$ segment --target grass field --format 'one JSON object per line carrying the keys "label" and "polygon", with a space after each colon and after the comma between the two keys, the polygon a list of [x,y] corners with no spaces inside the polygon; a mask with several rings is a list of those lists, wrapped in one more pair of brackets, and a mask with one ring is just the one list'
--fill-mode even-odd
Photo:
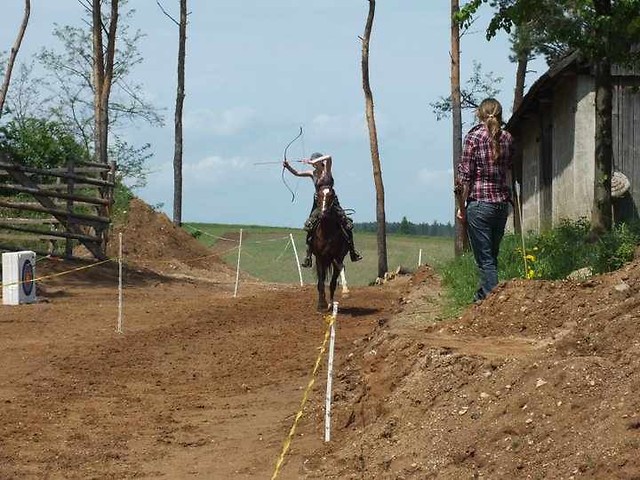
{"label": "grass field", "polygon": [[[242,242],[240,258],[240,269],[255,277],[269,282],[288,283],[300,283],[300,278],[293,247],[290,240],[292,234],[299,259],[303,258],[305,250],[305,231],[298,229],[255,226],[190,223],[185,225],[185,230],[195,236],[207,246],[217,245],[224,253],[220,256],[235,269],[238,261],[239,233],[242,228]],[[454,257],[453,238],[417,236],[387,235],[388,269],[393,272],[399,265],[410,272],[417,268],[419,260],[424,264],[440,266]],[[377,276],[377,243],[375,234],[356,232],[354,236],[357,249],[363,254],[364,259],[357,263],[351,263],[348,258],[344,267],[348,285],[366,285],[374,282]],[[302,269],[302,279],[305,284],[315,283],[315,269]]]}

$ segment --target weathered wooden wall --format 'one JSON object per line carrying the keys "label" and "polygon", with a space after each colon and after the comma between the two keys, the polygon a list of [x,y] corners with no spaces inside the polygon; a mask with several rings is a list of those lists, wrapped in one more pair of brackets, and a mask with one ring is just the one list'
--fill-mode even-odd
{"label": "weathered wooden wall", "polygon": [[[511,126],[519,144],[521,160],[517,174],[522,176],[522,230],[538,232],[557,225],[564,219],[576,220],[582,216],[590,219],[593,200],[595,134],[595,107],[594,78],[584,71],[579,73],[568,70],[550,79],[535,91],[535,97],[528,99],[528,108]],[[616,220],[638,220],[640,208],[640,67],[633,69],[614,68],[613,127],[613,168],[623,173],[629,178],[631,185],[629,192],[623,198],[614,200],[614,216]],[[551,162],[552,186],[550,199],[545,179],[547,172]]]}
{"label": "weathered wooden wall", "polygon": [[613,132],[613,143],[614,169],[618,170],[625,174],[630,181],[631,186],[628,195],[617,201],[618,217],[625,219],[639,219],[638,213],[640,205],[640,73],[635,77],[624,75],[616,77],[616,86],[614,91],[612,128]]}

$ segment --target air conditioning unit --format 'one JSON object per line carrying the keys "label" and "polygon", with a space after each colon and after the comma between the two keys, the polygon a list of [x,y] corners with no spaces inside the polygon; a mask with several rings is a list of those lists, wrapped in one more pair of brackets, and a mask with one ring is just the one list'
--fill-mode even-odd
{"label": "air conditioning unit", "polygon": [[36,301],[35,266],[35,253],[31,251],[21,251],[17,252],[2,253],[2,300],[4,305],[16,305],[24,303],[32,303]]}

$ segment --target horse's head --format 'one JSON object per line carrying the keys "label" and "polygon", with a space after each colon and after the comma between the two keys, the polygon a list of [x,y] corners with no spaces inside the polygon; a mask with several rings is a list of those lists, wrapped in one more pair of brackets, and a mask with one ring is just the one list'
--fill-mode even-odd
{"label": "horse's head", "polygon": [[334,201],[336,197],[335,192],[331,187],[326,186],[321,188],[318,192],[317,197],[317,206],[320,211],[321,216],[326,215],[331,209],[333,205]]}

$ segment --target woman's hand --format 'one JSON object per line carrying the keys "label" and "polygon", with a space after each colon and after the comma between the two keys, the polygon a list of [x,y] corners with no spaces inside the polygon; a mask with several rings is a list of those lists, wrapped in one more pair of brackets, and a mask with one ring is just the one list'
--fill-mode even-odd
{"label": "woman's hand", "polygon": [[456,216],[460,221],[464,222],[466,219],[466,207],[460,207],[457,209]]}

